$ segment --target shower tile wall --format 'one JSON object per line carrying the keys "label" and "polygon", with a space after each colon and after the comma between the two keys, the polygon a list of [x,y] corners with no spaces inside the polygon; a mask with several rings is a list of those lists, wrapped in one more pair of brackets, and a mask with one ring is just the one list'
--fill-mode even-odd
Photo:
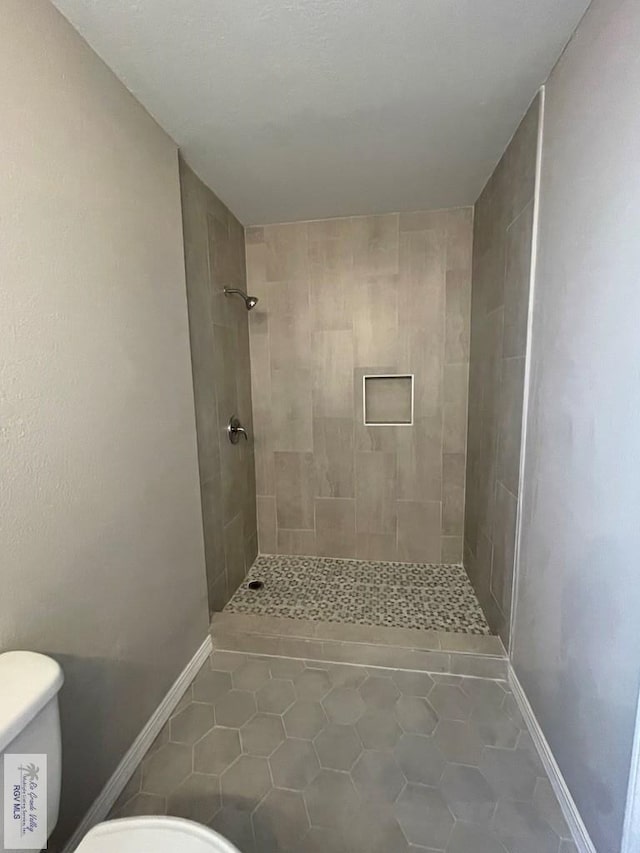
{"label": "shower tile wall", "polygon": [[[250,315],[250,328],[260,553],[298,554],[425,562],[459,562],[462,558],[472,231],[472,208],[336,219],[246,229],[248,289],[261,300]],[[364,427],[362,404],[363,374],[415,373],[414,426]]]}
{"label": "shower tile wall", "polygon": [[475,206],[474,225],[469,404],[464,563],[492,629],[500,634],[506,645],[508,639],[514,560],[516,516],[518,499],[525,353],[526,344],[539,100],[536,97]]}
{"label": "shower tile wall", "polygon": [[233,446],[227,439],[226,426],[231,415],[236,414],[251,435],[253,431],[252,418],[248,315],[242,300],[224,296],[224,286],[246,288],[246,277],[243,226],[181,160],[180,167],[188,306],[207,577],[210,611],[221,610],[243,580],[257,553],[257,527],[255,505],[255,469],[252,444],[243,442]]}

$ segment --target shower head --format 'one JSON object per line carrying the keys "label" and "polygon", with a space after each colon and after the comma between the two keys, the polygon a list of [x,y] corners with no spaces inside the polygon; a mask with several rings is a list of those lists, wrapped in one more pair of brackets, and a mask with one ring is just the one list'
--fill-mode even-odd
{"label": "shower head", "polygon": [[245,303],[245,305],[248,311],[252,309],[256,305],[258,301],[258,297],[249,296],[243,291],[239,289],[233,288],[228,288],[224,287],[224,293],[227,295],[236,294],[242,297]]}

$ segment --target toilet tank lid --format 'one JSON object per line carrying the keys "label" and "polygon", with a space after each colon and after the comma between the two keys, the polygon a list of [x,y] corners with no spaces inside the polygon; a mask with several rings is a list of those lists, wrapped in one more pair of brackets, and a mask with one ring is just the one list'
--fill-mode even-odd
{"label": "toilet tank lid", "polygon": [[59,690],[63,682],[62,669],[56,661],[44,655],[27,651],[12,651],[0,654],[0,754],[7,747]]}

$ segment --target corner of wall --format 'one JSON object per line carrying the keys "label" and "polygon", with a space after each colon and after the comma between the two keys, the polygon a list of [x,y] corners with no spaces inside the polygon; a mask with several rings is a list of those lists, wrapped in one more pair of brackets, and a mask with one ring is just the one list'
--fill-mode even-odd
{"label": "corner of wall", "polygon": [[510,622],[507,652],[510,660],[513,661],[518,603],[518,588],[523,510],[523,485],[526,475],[527,427],[529,404],[531,369],[531,355],[537,262],[541,174],[544,130],[545,85],[539,88],[538,129],[536,149],[535,180],[529,285],[524,379],[521,432],[519,481],[520,485],[516,521],[516,532]]}

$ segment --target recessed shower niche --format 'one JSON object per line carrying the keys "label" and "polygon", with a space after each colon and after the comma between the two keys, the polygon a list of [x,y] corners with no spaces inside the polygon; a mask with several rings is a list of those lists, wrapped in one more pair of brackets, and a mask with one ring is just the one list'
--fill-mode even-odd
{"label": "recessed shower niche", "polygon": [[399,375],[363,375],[363,400],[364,422],[365,426],[384,426],[413,425],[413,375],[409,374]]}

